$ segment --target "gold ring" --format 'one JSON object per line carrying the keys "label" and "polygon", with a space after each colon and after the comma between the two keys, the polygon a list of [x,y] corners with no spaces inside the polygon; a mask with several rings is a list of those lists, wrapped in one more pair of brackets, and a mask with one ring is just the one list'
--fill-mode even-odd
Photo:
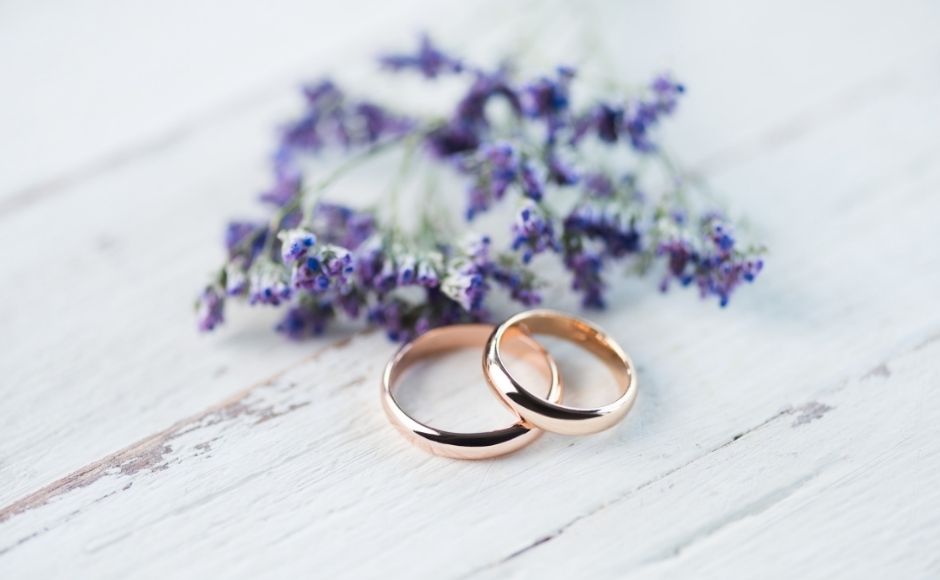
{"label": "gold ring", "polygon": [[[503,429],[478,433],[456,433],[437,429],[426,425],[410,417],[398,404],[392,394],[393,388],[405,370],[419,360],[427,356],[463,347],[483,345],[495,327],[485,324],[467,324],[443,327],[429,331],[401,348],[386,366],[383,374],[381,395],[384,409],[390,421],[413,444],[432,454],[461,459],[479,459],[498,456],[515,451],[531,443],[540,435],[542,431],[525,426],[520,418],[514,425]],[[550,382],[547,398],[552,401],[561,401],[562,387],[555,361],[536,341],[519,332],[507,346],[521,356],[536,354],[539,361],[545,364],[538,367]]]}
{"label": "gold ring", "polygon": [[[600,328],[580,318],[547,309],[538,309],[517,314],[498,326],[487,341],[483,358],[484,372],[490,385],[505,403],[529,425],[557,433],[577,435],[597,432],[610,428],[622,419],[631,408],[636,398],[637,384],[633,363],[619,345]],[[613,402],[597,408],[574,408],[539,398],[526,390],[509,374],[501,359],[504,337],[516,328],[528,334],[546,334],[574,342],[595,355],[612,371],[621,389],[621,395]]]}

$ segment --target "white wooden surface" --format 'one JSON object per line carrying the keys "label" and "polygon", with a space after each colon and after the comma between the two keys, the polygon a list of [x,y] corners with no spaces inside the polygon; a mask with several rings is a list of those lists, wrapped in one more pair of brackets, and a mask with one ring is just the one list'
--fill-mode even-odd
{"label": "white wooden surface", "polygon": [[[148,5],[99,0],[79,5],[8,2],[0,6],[0,75],[6,88],[0,113],[0,467],[0,578],[253,577],[630,577],[927,578],[940,576],[940,119],[940,8],[930,2],[646,3],[571,3],[343,2],[166,2]],[[760,283],[741,292],[727,312],[686,295],[659,296],[649,281],[627,282],[598,321],[621,341],[641,367],[639,404],[620,428],[589,438],[547,436],[517,455],[489,462],[458,462],[429,457],[406,445],[385,422],[376,397],[379,369],[395,347],[377,335],[342,327],[318,341],[292,345],[269,333],[271,312],[239,309],[217,336],[195,336],[189,309],[193,291],[219,256],[218,235],[226,216],[253,211],[253,194],[263,183],[271,127],[297,106],[290,86],[320,70],[341,71],[365,90],[388,90],[346,69],[380,48],[407,43],[413,30],[428,29],[481,58],[519,44],[519,37],[537,31],[548,49],[529,57],[538,63],[578,51],[575,22],[596,32],[615,75],[636,79],[668,66],[693,89],[667,136],[676,151],[751,220],[773,250]],[[425,416],[454,420],[468,404],[485,413],[471,361],[461,357],[446,370],[467,379],[414,400]],[[575,308],[561,285],[549,294],[553,306]],[[562,367],[577,378],[586,361],[565,355]]]}

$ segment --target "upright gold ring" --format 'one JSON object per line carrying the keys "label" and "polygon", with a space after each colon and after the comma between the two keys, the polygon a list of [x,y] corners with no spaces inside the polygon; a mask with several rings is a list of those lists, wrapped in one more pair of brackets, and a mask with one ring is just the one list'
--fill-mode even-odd
{"label": "upright gold ring", "polygon": [[[619,345],[600,328],[582,319],[553,310],[539,309],[517,314],[496,327],[487,341],[483,357],[484,372],[490,385],[504,402],[529,425],[552,432],[575,435],[595,433],[612,427],[628,413],[636,399],[637,381],[632,361]],[[502,353],[506,336],[519,328],[529,334],[546,334],[574,342],[598,357],[613,373],[622,392],[614,402],[595,408],[579,408],[567,406],[535,396],[516,381],[503,364]]]}
{"label": "upright gold ring", "polygon": [[[457,433],[433,428],[414,419],[401,408],[393,396],[393,390],[404,371],[420,359],[436,354],[464,347],[482,346],[494,329],[493,325],[479,324],[467,324],[443,327],[429,331],[402,347],[386,366],[382,378],[382,400],[384,409],[391,423],[413,444],[432,454],[461,459],[479,459],[498,456],[515,451],[531,443],[541,434],[540,430],[524,425],[520,419],[510,427],[487,432],[473,433]],[[555,361],[536,341],[520,332],[507,343],[508,351],[521,357],[534,356],[540,364],[536,366],[549,382],[547,400],[559,402],[562,394],[562,385]]]}

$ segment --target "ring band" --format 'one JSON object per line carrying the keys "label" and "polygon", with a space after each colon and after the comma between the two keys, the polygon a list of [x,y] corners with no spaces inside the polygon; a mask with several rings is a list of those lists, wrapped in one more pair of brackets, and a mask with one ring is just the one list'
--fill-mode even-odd
{"label": "ring band", "polygon": [[[557,433],[576,435],[594,433],[610,428],[622,419],[631,408],[636,398],[637,384],[633,363],[619,345],[600,328],[580,318],[547,309],[527,311],[513,316],[498,326],[487,341],[483,358],[484,372],[490,385],[505,403],[529,425]],[[574,342],[600,358],[613,373],[621,389],[621,395],[613,402],[597,408],[575,408],[542,399],[527,391],[509,374],[501,359],[504,337],[514,329],[520,329],[528,333],[545,334]]]}
{"label": "ring band", "polygon": [[[387,416],[394,426],[412,443],[432,454],[461,459],[479,459],[498,456],[515,451],[531,443],[540,435],[541,431],[524,425],[521,420],[507,428],[482,433],[457,433],[436,429],[417,421],[404,412],[392,395],[393,388],[406,369],[419,360],[431,355],[463,347],[482,346],[495,328],[490,324],[466,324],[443,327],[429,331],[402,347],[385,367],[382,382],[382,402]],[[541,363],[538,368],[550,382],[547,398],[552,401],[561,401],[562,387],[556,363],[544,348],[531,338],[519,332],[507,347],[523,356],[536,354]]]}

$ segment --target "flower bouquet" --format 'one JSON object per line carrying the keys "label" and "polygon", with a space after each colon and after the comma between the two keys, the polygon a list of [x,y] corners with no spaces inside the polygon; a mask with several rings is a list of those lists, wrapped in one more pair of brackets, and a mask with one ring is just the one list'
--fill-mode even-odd
{"label": "flower bouquet", "polygon": [[[319,334],[340,314],[383,327],[392,340],[408,340],[436,326],[486,320],[488,295],[498,288],[523,306],[539,305],[546,282],[541,275],[555,259],[585,308],[604,308],[612,271],[619,263],[628,272],[654,275],[662,292],[674,285],[693,287],[725,306],[736,287],[754,280],[763,267],[761,246],[741,243],[732,224],[672,162],[655,138],[656,127],[675,112],[686,89],[669,75],[658,75],[642,89],[581,96],[578,72],[562,65],[546,75],[524,80],[509,63],[487,69],[454,56],[424,37],[414,52],[381,56],[381,68],[393,73],[418,74],[430,83],[447,76],[464,82],[464,90],[447,118],[419,118],[346,93],[329,79],[303,86],[304,112],[281,129],[273,158],[273,184],[259,196],[271,214],[264,220],[230,222],[225,237],[226,259],[197,300],[198,327],[207,332],[223,322],[225,301],[236,299],[285,309],[276,330],[294,339]],[[393,194],[375,207],[351,207],[336,200],[342,197],[340,178],[361,167],[367,159],[398,154],[401,168],[392,178]],[[422,201],[413,204],[414,227],[406,227],[397,219],[400,183],[420,167],[442,169],[463,186],[446,190],[429,185]],[[328,172],[306,169],[329,152],[343,159]],[[480,227],[483,214],[504,215],[500,226]]]}

